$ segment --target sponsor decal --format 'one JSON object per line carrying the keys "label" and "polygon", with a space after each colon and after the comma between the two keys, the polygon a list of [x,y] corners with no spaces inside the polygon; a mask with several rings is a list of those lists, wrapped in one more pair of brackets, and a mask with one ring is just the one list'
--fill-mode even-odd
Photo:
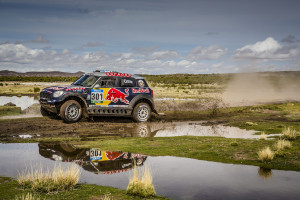
{"label": "sponsor decal", "polygon": [[124,73],[112,72],[106,72],[106,75],[109,76],[124,77],[131,77],[131,74]]}
{"label": "sponsor decal", "polygon": [[132,80],[124,79],[124,83],[132,84],[134,82]]}
{"label": "sponsor decal", "polygon": [[114,160],[120,157],[125,153],[121,152],[111,152],[107,151],[106,153],[106,157],[110,160]]}
{"label": "sponsor decal", "polygon": [[125,89],[125,93],[122,92],[117,89],[113,88],[111,88],[107,93],[105,100],[111,101],[115,103],[119,100],[124,103],[127,104],[129,104],[129,101],[125,98],[129,96],[129,92],[127,91],[130,89]]}
{"label": "sponsor decal", "polygon": [[128,171],[131,169],[129,168],[126,169],[118,170],[109,171],[105,171],[104,174],[114,174],[122,172]]}
{"label": "sponsor decal", "polygon": [[138,83],[138,84],[140,87],[144,87],[145,85],[145,84],[143,80],[139,80]]}
{"label": "sponsor decal", "polygon": [[92,89],[91,92],[91,103],[103,103],[103,90],[101,89]]}
{"label": "sponsor decal", "polygon": [[62,87],[51,87],[47,89],[56,90],[60,90],[64,88]]}
{"label": "sponsor decal", "polygon": [[76,88],[68,88],[64,90],[67,91],[74,91],[74,90],[78,91],[82,91],[86,89],[87,88],[78,87],[74,87]]}
{"label": "sponsor decal", "polygon": [[149,88],[146,89],[142,88],[136,89],[132,88],[132,93],[150,93],[150,92]]}

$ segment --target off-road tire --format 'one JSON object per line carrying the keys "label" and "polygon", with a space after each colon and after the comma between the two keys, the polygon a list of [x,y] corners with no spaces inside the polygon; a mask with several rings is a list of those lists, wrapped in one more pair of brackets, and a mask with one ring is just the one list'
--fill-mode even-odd
{"label": "off-road tire", "polygon": [[67,123],[73,123],[79,121],[82,116],[82,110],[81,106],[77,101],[73,100],[69,100],[62,104],[62,105],[60,109],[60,116],[63,121]]}
{"label": "off-road tire", "polygon": [[149,120],[151,116],[151,110],[150,106],[146,103],[140,103],[136,105],[133,110],[132,115],[133,120],[137,122],[145,122]]}

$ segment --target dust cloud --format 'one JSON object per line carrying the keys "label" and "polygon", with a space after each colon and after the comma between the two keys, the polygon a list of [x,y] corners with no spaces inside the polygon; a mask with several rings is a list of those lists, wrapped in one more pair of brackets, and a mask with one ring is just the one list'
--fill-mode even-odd
{"label": "dust cloud", "polygon": [[263,73],[248,73],[236,74],[229,82],[222,96],[223,101],[225,105],[232,106],[240,106],[260,104],[267,103],[271,103],[293,101],[300,101],[300,72],[265,72]]}

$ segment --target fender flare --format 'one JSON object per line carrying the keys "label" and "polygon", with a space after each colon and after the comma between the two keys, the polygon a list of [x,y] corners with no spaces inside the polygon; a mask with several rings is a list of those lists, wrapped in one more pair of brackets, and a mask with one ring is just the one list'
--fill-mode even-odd
{"label": "fender flare", "polygon": [[[70,93],[68,93],[64,95],[63,96],[60,101],[61,105],[66,99],[74,97],[75,98],[78,98],[82,101],[78,102],[82,105],[83,103],[83,113],[85,117],[89,116],[87,114],[87,110],[88,106],[86,101],[87,100],[83,98],[82,94],[69,92]],[[77,99],[73,99],[75,100]]]}
{"label": "fender flare", "polygon": [[151,105],[149,105],[151,108],[152,112],[156,113],[155,106],[153,99],[150,95],[145,94],[141,94],[133,98],[130,102],[129,107],[133,109],[136,104],[140,101],[145,101]]}

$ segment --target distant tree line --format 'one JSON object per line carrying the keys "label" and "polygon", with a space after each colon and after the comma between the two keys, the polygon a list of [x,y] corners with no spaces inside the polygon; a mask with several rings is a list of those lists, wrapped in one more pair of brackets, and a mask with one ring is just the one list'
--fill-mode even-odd
{"label": "distant tree line", "polygon": [[33,77],[15,76],[0,76],[0,80],[1,82],[6,81],[13,81],[30,82],[73,82],[79,78],[77,77],[47,77],[37,76]]}
{"label": "distant tree line", "polygon": [[[225,83],[230,79],[232,75],[226,74],[172,74],[170,75],[141,75],[144,77],[150,82],[158,84],[158,83],[163,84],[217,84],[221,84]],[[0,82],[7,81],[11,81],[32,82],[73,82],[79,78],[77,77],[49,77],[37,76],[33,77],[17,76],[0,76]]]}

